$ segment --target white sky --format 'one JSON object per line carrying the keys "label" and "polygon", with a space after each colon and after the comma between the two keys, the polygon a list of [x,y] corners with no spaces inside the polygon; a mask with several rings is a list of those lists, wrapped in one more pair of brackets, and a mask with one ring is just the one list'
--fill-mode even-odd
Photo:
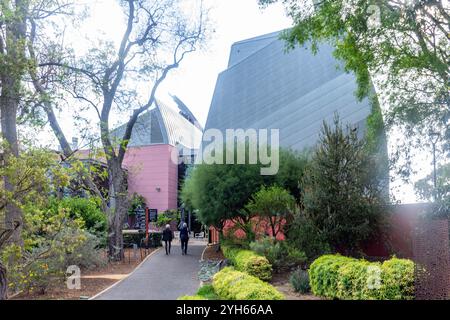
{"label": "white sky", "polygon": [[[266,9],[261,9],[258,5],[257,0],[204,0],[204,7],[211,8],[209,16],[213,30],[210,39],[203,50],[194,52],[186,56],[179,68],[171,72],[159,89],[157,93],[158,98],[170,104],[172,100],[169,94],[176,95],[190,108],[201,124],[205,125],[218,74],[227,68],[228,60],[231,46],[234,42],[291,27],[293,22],[285,15],[284,7],[280,4],[270,6]],[[91,2],[91,8],[90,17],[83,22],[82,28],[75,33],[66,36],[79,53],[88,48],[85,36],[92,37],[99,36],[119,42],[125,27],[123,13],[116,0],[97,0]],[[69,141],[73,136],[77,136],[78,126],[74,124],[69,115],[70,110],[65,110],[59,115],[66,135]],[[38,137],[42,144],[54,143],[55,139],[48,128]],[[112,125],[116,122],[113,114],[111,120]],[[183,0],[187,2],[199,3],[195,0]]]}
{"label": "white sky", "polygon": [[[159,99],[169,103],[172,101],[168,94],[177,95],[191,110],[203,126],[206,121],[218,74],[227,68],[228,59],[231,46],[234,42],[287,28],[292,25],[291,19],[286,17],[284,9],[281,4],[273,5],[264,10],[259,8],[256,0],[204,0],[205,6],[211,8],[209,19],[210,18],[214,30],[205,50],[192,53],[185,59],[179,69],[170,74],[159,90],[157,95]],[[124,29],[123,15],[116,0],[95,0],[90,18],[83,23],[83,28],[76,34],[70,36],[73,43],[82,51],[87,46],[83,34],[98,35],[103,33],[105,37],[119,42]],[[78,128],[73,122],[72,117],[67,113],[71,110],[65,110],[59,117],[68,140],[80,133]],[[394,193],[403,202],[415,202],[414,187],[401,184],[401,190]],[[48,128],[37,137],[41,145],[55,146],[55,138]],[[420,161],[427,172],[431,171],[430,158],[426,157]],[[197,0],[183,0],[188,2]]]}

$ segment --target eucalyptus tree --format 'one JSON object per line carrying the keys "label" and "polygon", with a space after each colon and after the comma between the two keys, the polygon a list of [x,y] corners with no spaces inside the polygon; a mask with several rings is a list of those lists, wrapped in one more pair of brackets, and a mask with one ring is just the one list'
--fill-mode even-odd
{"label": "eucalyptus tree", "polygon": [[345,70],[355,73],[357,81],[357,97],[363,98],[372,94],[372,87],[375,83],[378,92],[384,103],[389,106],[389,112],[385,113],[386,124],[398,126],[405,132],[404,136],[409,138],[403,146],[399,148],[397,155],[403,151],[410,151],[411,147],[419,147],[424,145],[423,137],[428,135],[429,126],[440,131],[445,137],[448,144],[450,141],[450,119],[449,88],[450,62],[450,2],[445,0],[370,0],[258,0],[262,7],[277,2],[283,3],[289,16],[293,19],[294,27],[286,31],[283,36],[287,41],[289,48],[298,44],[310,46],[314,52],[319,41],[327,41],[335,47],[334,55],[344,62]]}
{"label": "eucalyptus tree", "polygon": [[[27,27],[26,21],[29,9],[29,0],[18,0],[14,1],[8,0],[0,2],[0,81],[1,91],[0,98],[1,130],[2,136],[6,143],[3,148],[3,165],[7,166],[12,157],[17,157],[19,153],[18,139],[17,134],[17,115],[22,93],[22,78],[26,72],[27,62],[25,50]],[[5,207],[6,213],[5,217],[6,223],[12,230],[16,222],[21,226],[22,220],[22,216],[18,207],[10,203]],[[2,176],[5,189],[12,192],[14,187],[7,176]],[[14,229],[11,239],[16,242],[21,243],[20,233],[21,227]]]}
{"label": "eucalyptus tree", "polygon": [[[38,22],[42,24],[48,24],[53,17],[62,14],[69,14],[70,2],[65,0],[5,0],[0,2],[0,85],[1,89],[0,98],[1,127],[2,145],[2,165],[6,166],[19,155],[18,125],[24,118],[28,118],[29,112],[35,104],[35,97],[27,84],[28,71],[34,64],[27,52],[32,22]],[[22,214],[18,207],[11,203],[7,203],[4,209],[6,213],[5,217],[6,225],[15,230],[10,238],[14,242],[21,244]],[[3,177],[5,189],[12,194],[15,187],[7,176]]]}
{"label": "eucalyptus tree", "polygon": [[[205,42],[207,24],[207,13],[200,0],[194,10],[190,10],[182,0],[122,0],[118,1],[124,13],[124,31],[119,44],[102,40],[91,48],[86,42],[87,53],[80,57],[76,55],[57,55],[38,64],[38,68],[59,68],[65,70],[65,77],[69,78],[64,89],[70,91],[72,96],[90,108],[98,118],[98,135],[102,145],[102,151],[107,167],[108,185],[107,196],[102,197],[108,220],[108,246],[110,259],[121,259],[123,252],[123,242],[122,229],[127,210],[128,198],[126,175],[123,164],[129,141],[135,124],[139,116],[155,104],[157,90],[172,70],[176,70],[188,54],[196,50]],[[71,152],[57,118],[51,112],[51,104],[47,104],[46,111],[51,126],[66,154]],[[128,114],[121,137],[112,134],[111,117],[124,114]],[[35,82],[36,88],[40,84]]]}

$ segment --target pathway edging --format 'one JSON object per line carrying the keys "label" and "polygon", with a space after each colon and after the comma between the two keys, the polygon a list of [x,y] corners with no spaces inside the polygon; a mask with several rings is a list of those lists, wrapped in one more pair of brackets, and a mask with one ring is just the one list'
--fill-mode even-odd
{"label": "pathway edging", "polygon": [[130,273],[120,280],[116,282],[110,286],[103,290],[99,293],[89,298],[88,300],[93,300],[100,296],[119,284],[120,283],[125,280],[129,277],[137,270],[152,256],[162,249],[161,247],[159,248],[158,248],[152,252]]}

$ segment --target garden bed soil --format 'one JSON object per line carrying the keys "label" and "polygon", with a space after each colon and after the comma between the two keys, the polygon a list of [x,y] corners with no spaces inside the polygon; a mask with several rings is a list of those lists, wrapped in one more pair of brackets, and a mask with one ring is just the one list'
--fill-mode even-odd
{"label": "garden bed soil", "polygon": [[225,259],[225,258],[221,250],[220,250],[217,252],[218,245],[208,245],[205,250],[203,255],[203,259],[205,260],[214,261],[220,261]]}
{"label": "garden bed soil", "polygon": [[[125,260],[120,262],[109,262],[106,266],[93,270],[82,270],[81,281],[81,290],[73,290],[67,289],[65,282],[56,282],[50,285],[45,294],[38,293],[40,292],[22,293],[10,299],[13,300],[75,300],[86,299],[96,295],[110,286],[128,276],[142,261],[139,253],[135,259],[132,249],[125,249]],[[156,249],[150,249],[148,252],[149,254]]]}
{"label": "garden bed soil", "polygon": [[303,294],[295,292],[289,282],[290,273],[286,272],[286,273],[274,274],[270,283],[275,287],[282,293],[285,295],[285,300],[322,300],[322,299],[311,294]]}

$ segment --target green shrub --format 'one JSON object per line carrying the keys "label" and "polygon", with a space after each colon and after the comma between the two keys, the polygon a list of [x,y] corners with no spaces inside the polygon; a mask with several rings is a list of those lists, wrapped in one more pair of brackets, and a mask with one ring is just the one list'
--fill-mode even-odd
{"label": "green shrub", "polygon": [[72,218],[81,218],[85,223],[85,227],[92,233],[99,235],[105,233],[107,228],[107,223],[106,214],[102,211],[100,207],[99,200],[95,198],[88,198],[70,197],[61,199],[53,198],[49,199],[49,208],[52,213],[56,215],[59,210],[63,209],[69,212]]}
{"label": "green shrub", "polygon": [[178,298],[177,300],[207,300],[206,298],[198,295],[193,295],[195,296],[183,296]]}
{"label": "green shrub", "polygon": [[304,293],[308,293],[310,290],[309,276],[307,271],[300,269],[298,269],[292,273],[290,277],[290,283],[296,292]]}
{"label": "green shrub", "polygon": [[213,277],[213,286],[214,290],[221,299],[230,300],[282,300],[284,297],[279,291],[269,284],[255,277],[243,272],[237,271],[229,267],[223,269]]}
{"label": "green shrub", "polygon": [[322,255],[326,254],[331,253],[331,249],[326,240],[319,232],[311,220],[306,217],[302,214],[297,214],[292,222],[288,225],[287,237],[286,241],[296,248],[300,248],[305,254],[308,262],[311,262]]}
{"label": "green shrub", "polygon": [[210,284],[206,284],[199,288],[199,289],[197,292],[197,296],[199,296],[203,297],[208,300],[219,300],[219,298],[215,291],[213,286]]}
{"label": "green shrub", "polygon": [[398,300],[410,300],[414,299],[414,261],[403,259],[394,258],[384,262],[381,267],[382,269],[381,279],[380,297],[381,299]]}
{"label": "green shrub", "polygon": [[384,300],[407,300],[414,299],[414,263],[409,260],[394,258],[381,264],[376,262],[372,263],[364,260],[360,260],[336,255],[326,255],[317,259],[311,264],[309,272],[310,281],[312,292],[316,295],[334,299],[351,300],[373,299]]}
{"label": "green shrub", "polygon": [[263,255],[266,257],[275,270],[279,271],[283,269],[290,269],[301,265],[306,262],[307,258],[304,252],[296,248],[286,241],[280,241],[282,242],[275,241],[273,238],[265,237],[257,241],[250,243],[250,249],[258,254]]}
{"label": "green shrub", "polygon": [[231,261],[231,262],[238,270],[249,273],[249,274],[258,278],[265,281],[269,281],[272,277],[272,266],[269,262],[266,257],[259,255],[253,251],[234,248],[226,246],[222,248],[224,256]]}

